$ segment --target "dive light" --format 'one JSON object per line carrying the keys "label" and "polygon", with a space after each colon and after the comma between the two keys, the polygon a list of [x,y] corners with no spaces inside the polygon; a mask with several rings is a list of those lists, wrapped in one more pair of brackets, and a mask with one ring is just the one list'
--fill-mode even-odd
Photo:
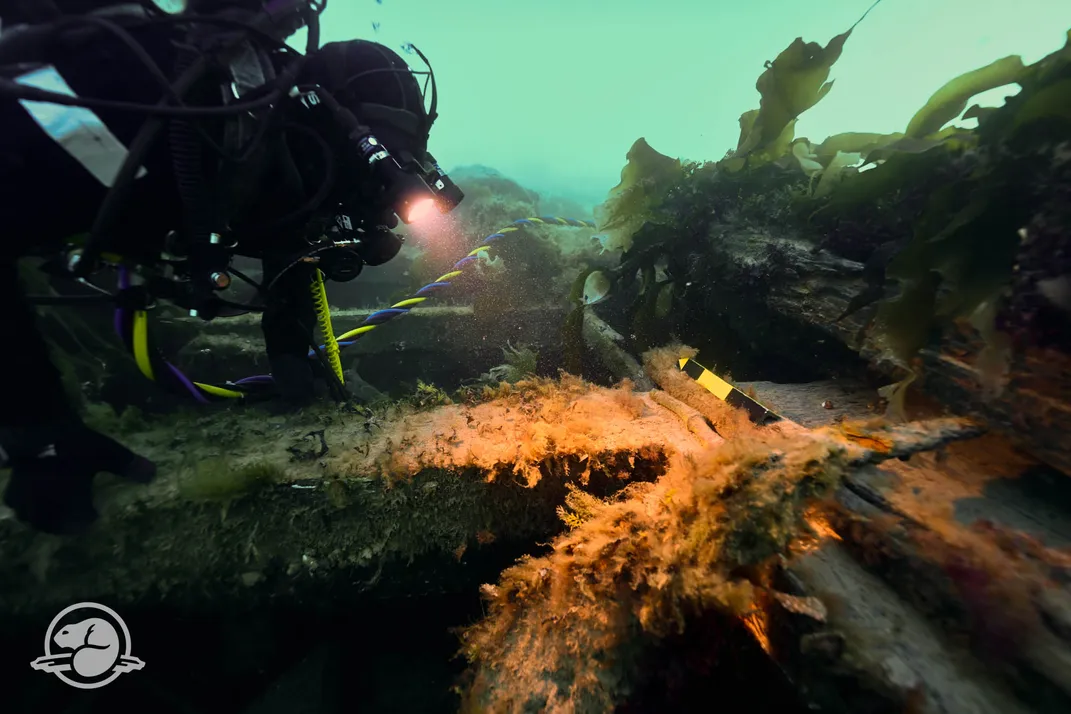
{"label": "dive light", "polygon": [[460,204],[464,197],[464,193],[449,177],[441,168],[433,156],[428,152],[427,157],[432,169],[429,173],[427,182],[431,189],[435,193],[440,205],[440,210],[445,213],[453,210]]}
{"label": "dive light", "polygon": [[329,92],[318,86],[303,88],[295,87],[291,94],[308,110],[324,104],[347,134],[349,142],[368,165],[373,175],[386,191],[387,204],[405,224],[411,224],[425,218],[437,209],[441,213],[452,211],[464,197],[463,192],[445,173],[431,155],[427,154],[431,169],[427,168],[411,157],[404,168],[382,142],[347,108],[341,105]]}
{"label": "dive light", "polygon": [[426,218],[437,206],[436,195],[425,181],[416,173],[405,171],[380,141],[365,127],[359,127],[351,136],[361,155],[368,163],[376,177],[387,191],[388,203],[402,221],[406,224],[411,224]]}
{"label": "dive light", "polygon": [[409,224],[421,221],[433,212],[448,213],[458,206],[464,197],[463,192],[445,173],[431,155],[427,154],[431,169],[418,165],[413,171],[403,168],[385,146],[364,126],[354,133],[362,132],[354,138],[358,149],[388,193],[389,204],[403,222]]}

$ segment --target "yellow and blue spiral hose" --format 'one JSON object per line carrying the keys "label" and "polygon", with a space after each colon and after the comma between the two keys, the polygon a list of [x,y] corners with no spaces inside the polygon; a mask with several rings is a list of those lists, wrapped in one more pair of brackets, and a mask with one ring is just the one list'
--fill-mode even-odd
{"label": "yellow and blue spiral hose", "polygon": [[[408,313],[413,308],[423,303],[432,297],[434,292],[448,286],[458,277],[463,274],[464,267],[478,260],[481,253],[490,250],[496,242],[528,226],[541,225],[595,228],[595,224],[590,221],[563,217],[546,216],[522,218],[515,220],[505,227],[485,237],[478,246],[453,265],[450,271],[398,302],[384,309],[379,310],[366,317],[359,326],[344,333],[337,338],[337,348],[344,348],[353,344],[358,337],[395,318]],[[326,350],[331,349],[326,343],[320,348]],[[309,357],[315,356],[315,351],[310,349]]]}
{"label": "yellow and blue spiral hose", "polygon": [[[340,350],[354,343],[358,337],[399,316],[430,299],[436,291],[452,284],[464,271],[465,266],[475,262],[498,241],[528,226],[542,225],[596,228],[593,222],[572,218],[545,216],[518,219],[484,238],[477,247],[452,266],[451,270],[399,302],[371,314],[357,327],[335,338],[322,272],[317,270],[310,288],[319,329],[324,342],[321,348],[330,368],[342,385],[343,378]],[[139,372],[168,391],[187,393],[200,403],[247,397],[247,390],[271,382],[271,375],[260,375],[238,380],[219,386],[192,380],[165,358],[151,340],[146,310],[142,306],[120,307],[115,310],[115,330],[133,356]],[[128,270],[120,267],[119,295],[132,293]],[[309,357],[316,357],[316,350],[309,349]]]}

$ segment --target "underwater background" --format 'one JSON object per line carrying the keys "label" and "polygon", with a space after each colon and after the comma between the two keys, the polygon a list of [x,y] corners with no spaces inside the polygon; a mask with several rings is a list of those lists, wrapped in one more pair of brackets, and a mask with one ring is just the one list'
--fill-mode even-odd
{"label": "underwater background", "polygon": [[[752,2],[551,0],[529,3],[474,0],[440,3],[433,0],[364,0],[329,5],[322,19],[324,41],[363,36],[397,49],[412,42],[431,59],[441,86],[441,117],[434,126],[433,149],[445,169],[473,163],[491,166],[527,188],[596,205],[617,181],[625,151],[639,135],[665,155],[694,160],[715,160],[737,145],[736,118],[758,101],[754,81],[763,66],[797,36],[822,43],[850,26],[872,4],[866,0],[756,0]],[[835,74],[835,90],[800,118],[796,134],[817,140],[846,131],[901,132],[913,114],[946,80],[1010,54],[1031,63],[1062,45],[1071,11],[1061,0],[886,0],[856,29]],[[975,100],[992,105],[1012,90],[996,89]],[[303,32],[291,44],[302,47]]]}

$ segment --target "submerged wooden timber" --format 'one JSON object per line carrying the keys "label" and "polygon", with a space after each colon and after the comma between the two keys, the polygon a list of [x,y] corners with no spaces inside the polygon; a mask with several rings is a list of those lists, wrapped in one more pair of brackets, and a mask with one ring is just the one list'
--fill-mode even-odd
{"label": "submerged wooden timber", "polygon": [[[473,403],[393,407],[367,415],[327,408],[289,417],[273,417],[250,407],[141,425],[123,441],[158,463],[161,476],[147,488],[105,481],[97,496],[103,519],[85,537],[61,538],[33,533],[9,518],[0,522],[0,618],[49,612],[77,600],[95,599],[120,605],[159,603],[212,609],[226,601],[285,600],[306,592],[399,595],[473,587],[465,566],[486,551],[510,543],[515,556],[562,528],[556,513],[571,483],[608,495],[630,482],[655,479],[673,453],[702,446],[675,414],[631,391],[602,389],[573,380],[503,389]],[[407,568],[415,558],[434,562],[431,568]]]}
{"label": "submerged wooden timber", "polygon": [[[1071,532],[1071,515],[1044,504],[1047,496],[1032,491],[1043,466],[996,435],[985,436],[948,420],[899,427],[877,426],[866,394],[837,382],[807,385],[759,384],[756,396],[791,420],[759,431],[735,420],[702,389],[654,358],[647,367],[662,389],[718,425],[729,441],[713,450],[724,453],[671,472],[631,498],[589,507],[587,517],[556,541],[552,554],[520,563],[485,588],[490,616],[465,634],[471,662],[467,705],[470,711],[609,711],[657,701],[675,710],[692,711],[695,682],[681,672],[711,672],[712,659],[726,657],[723,642],[738,621],[788,676],[804,702],[830,712],[1064,712],[1070,700],[1069,556],[1059,550]],[[766,706],[762,692],[723,692],[726,705]],[[957,434],[971,438],[914,456]],[[856,447],[871,449],[871,457],[844,457]],[[845,451],[831,445],[846,439]]]}
{"label": "submerged wooden timber", "polygon": [[[509,588],[510,570],[498,584],[500,568],[562,532],[561,507],[574,527],[557,544],[582,538],[584,522],[607,503],[662,508],[671,491],[711,480],[694,466],[729,446],[723,465],[741,477],[775,451],[782,462],[805,463],[819,450],[817,475],[827,491],[780,487],[734,511],[732,492],[719,493],[731,523],[713,542],[747,550],[765,542],[766,558],[742,564],[731,579],[713,570],[697,580],[717,594],[687,601],[668,621],[659,609],[622,620],[625,652],[610,686],[592,686],[580,670],[540,670],[547,662],[512,660],[511,648],[464,645],[472,662],[467,703],[475,711],[515,711],[514,705],[584,698],[588,712],[668,701],[687,711],[687,698],[718,650],[758,667],[756,656],[775,661],[794,697],[832,712],[1061,712],[1071,704],[1071,566],[1063,549],[1071,543],[1071,524],[1055,473],[1000,433],[943,445],[977,431],[965,421],[846,432],[836,423],[872,420],[882,411],[874,390],[854,376],[805,384],[739,383],[790,421],[771,431],[781,442],[765,441],[743,414],[727,408],[672,367],[675,357],[641,365],[627,351],[628,341],[592,313],[585,316],[584,341],[607,376],[632,379],[642,390],[610,390],[567,379],[562,383],[538,381],[456,404],[440,405],[442,393],[371,415],[324,408],[288,418],[237,408],[143,425],[124,440],[161,463],[161,479],[146,489],[101,480],[102,522],[87,538],[67,540],[32,534],[10,520],[0,522],[0,621],[33,622],[78,599],[95,599],[125,607],[173,606],[204,610],[256,602],[287,603],[474,591],[482,581],[492,602]],[[518,325],[526,325],[525,341],[554,354],[562,313],[556,310],[517,312],[490,338],[471,309],[428,309],[400,319],[360,345],[361,360],[412,357],[414,377],[429,357],[462,361],[473,374],[501,361],[500,343]],[[254,367],[260,337],[255,319],[217,323],[185,348],[184,357]],[[527,598],[513,602],[512,622],[545,615],[538,578]],[[844,450],[898,445],[897,458],[840,463]],[[603,619],[575,617],[562,632],[581,639],[601,630]],[[790,470],[767,484],[794,484]],[[592,573],[582,567],[568,571],[582,581]]]}
{"label": "submerged wooden timber", "polygon": [[[482,580],[491,615],[462,641],[472,663],[467,702],[476,711],[513,711],[531,691],[553,712],[554,697],[586,701],[576,712],[660,701],[687,705],[687,683],[701,682],[718,647],[743,664],[765,655],[790,676],[779,686],[826,711],[1059,712],[1068,702],[1071,562],[1057,549],[1071,542],[1071,528],[1042,466],[998,436],[977,437],[977,426],[950,419],[891,427],[873,422],[871,392],[841,381],[802,385],[750,384],[758,398],[787,418],[765,435],[679,372],[648,356],[647,373],[661,390],[602,389],[567,377],[563,382],[538,380],[452,404],[415,404],[369,416],[324,408],[289,418],[236,409],[141,429],[124,440],[161,463],[161,478],[147,489],[108,481],[98,493],[103,519],[86,538],[63,539],[33,534],[10,520],[2,521],[0,619],[7,623],[35,621],[76,600],[95,599],[124,608],[164,606],[205,611],[260,602],[275,604],[474,591]],[[704,540],[692,541],[710,568],[657,570],[662,596],[622,618],[591,617],[584,582],[599,603],[632,603],[627,586],[611,599],[598,597],[597,567],[526,558],[517,567],[534,578],[512,604],[506,629],[497,600],[516,590],[518,570],[497,571],[536,543],[552,540],[554,552],[589,552],[597,563],[650,569],[623,545],[666,556],[681,545],[664,519],[666,508],[687,514],[694,496],[720,510]],[[584,678],[578,660],[551,675],[554,633],[580,641],[596,636],[622,653],[609,680]],[[616,509],[654,514],[649,527],[633,519],[627,539],[588,540],[584,530]],[[559,623],[534,639],[518,639],[529,616]],[[473,632],[505,638],[474,645]],[[524,641],[530,662],[507,645]],[[743,701],[754,693],[734,692],[727,701]],[[562,512],[573,528],[562,534]]]}
{"label": "submerged wooden timber", "polygon": [[[868,290],[866,266],[819,248],[788,227],[721,226],[708,258],[732,274],[772,271],[759,290],[741,290],[735,282],[708,281],[702,289],[702,301],[716,308],[715,320],[728,319],[732,322],[730,346],[747,342],[754,351],[791,360],[797,367],[818,375],[834,372],[850,376],[862,365],[852,365],[854,354],[891,383],[903,378],[905,372],[891,359],[882,336],[864,337],[865,329],[874,312],[864,310],[842,318],[854,298]],[[1011,351],[1002,389],[995,391],[980,362],[985,345],[971,325],[963,324],[945,330],[938,341],[920,350],[921,377],[913,386],[945,404],[955,413],[977,415],[1040,459],[1067,473],[1071,473],[1071,442],[1064,437],[1071,432],[1071,361],[1066,353],[1050,348],[1031,347]],[[770,266],[771,255],[776,256],[777,267]]]}

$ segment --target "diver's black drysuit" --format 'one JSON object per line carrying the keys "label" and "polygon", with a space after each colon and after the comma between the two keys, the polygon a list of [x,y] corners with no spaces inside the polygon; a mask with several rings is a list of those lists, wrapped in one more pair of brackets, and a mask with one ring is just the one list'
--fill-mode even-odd
{"label": "diver's black drysuit", "polygon": [[[87,233],[108,190],[107,162],[84,148],[67,146],[59,125],[102,122],[97,134],[112,134],[122,147],[129,147],[146,117],[135,112],[56,107],[42,118],[41,106],[0,96],[0,313],[3,317],[0,370],[5,386],[0,401],[0,463],[13,469],[4,500],[21,519],[46,532],[68,532],[81,529],[97,517],[92,502],[92,477],[102,470],[144,481],[153,478],[155,467],[116,442],[85,427],[68,400],[17,278],[16,259],[54,254],[71,236]],[[398,224],[364,166],[357,165],[335,128],[317,125],[300,114],[281,114],[249,157],[217,172],[205,169],[209,189],[226,208],[229,229],[239,244],[236,253],[263,259],[265,286],[284,268],[289,268],[264,297],[262,325],[276,387],[283,396],[300,403],[312,395],[313,375],[308,354],[314,323],[309,286],[315,268],[293,260],[308,248],[309,224],[331,222],[340,205],[349,213],[365,211],[390,228]],[[420,87],[399,55],[374,42],[328,43],[305,61],[297,85],[318,85],[333,93],[342,105],[386,107],[379,118],[365,121],[392,150],[424,156],[429,125]],[[49,48],[43,87],[56,92],[58,79],[76,96],[155,104],[164,95],[161,86],[118,39],[102,32],[64,45],[58,42]],[[107,238],[106,250],[143,264],[159,260],[169,230],[180,230],[188,218],[176,179],[174,145],[163,139],[149,152],[118,222]],[[161,68],[182,68],[172,25],[151,25],[130,30]],[[187,94],[189,106],[219,103],[220,81],[216,77]],[[365,241],[362,262],[373,265],[391,258],[398,250]],[[219,121],[201,123],[201,135],[222,142],[228,129]],[[277,51],[269,56],[275,73],[281,73],[293,56]],[[391,121],[390,108],[399,108],[420,121]],[[309,204],[329,178],[335,187],[316,204]],[[98,154],[115,150],[114,142],[97,136]],[[207,167],[214,158],[202,140],[200,161]],[[0,68],[8,80],[20,76]]]}

